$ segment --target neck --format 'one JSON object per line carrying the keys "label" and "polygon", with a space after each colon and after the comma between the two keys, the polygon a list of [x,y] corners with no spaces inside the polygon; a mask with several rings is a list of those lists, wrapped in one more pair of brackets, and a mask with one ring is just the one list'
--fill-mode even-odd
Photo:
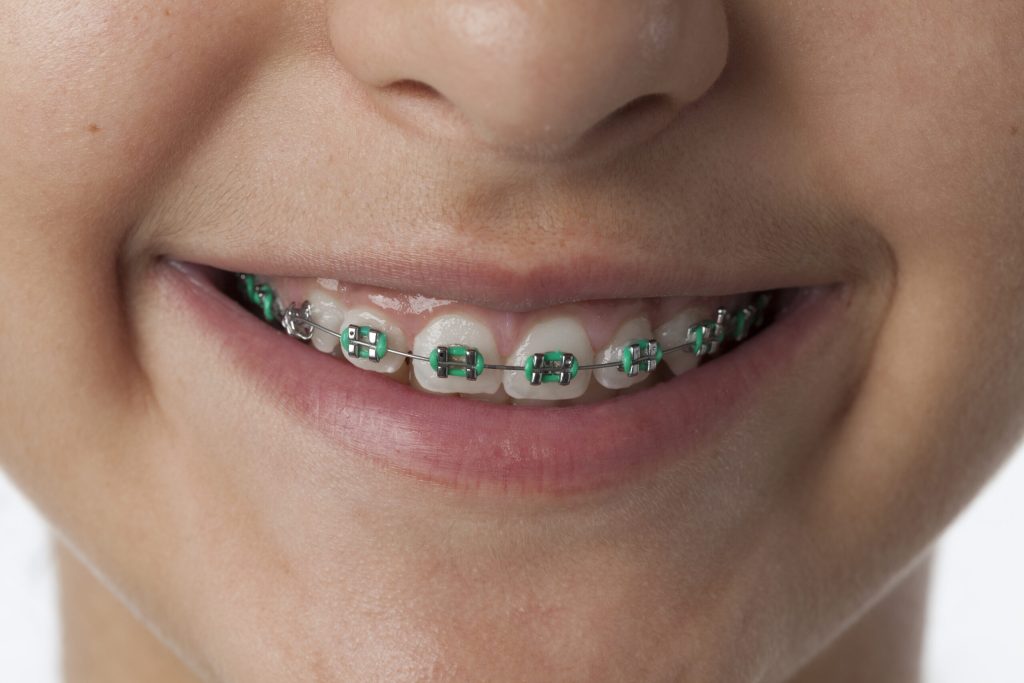
{"label": "neck", "polygon": [[125,683],[143,681],[150,683],[200,683],[200,679],[196,678],[166,646],[162,643],[59,541],[54,541],[54,555],[57,562],[60,599],[59,606],[61,619],[64,679],[65,683]]}
{"label": "neck", "polygon": [[789,683],[915,683],[920,680],[920,667],[932,561],[930,555],[918,563],[892,590]]}
{"label": "neck", "polygon": [[[88,569],[59,542],[55,542],[62,623],[64,683],[134,683],[141,680],[151,683],[201,683],[162,642],[155,637]],[[913,571],[883,599],[790,683],[912,683],[919,680],[919,667],[930,563],[926,561]]]}

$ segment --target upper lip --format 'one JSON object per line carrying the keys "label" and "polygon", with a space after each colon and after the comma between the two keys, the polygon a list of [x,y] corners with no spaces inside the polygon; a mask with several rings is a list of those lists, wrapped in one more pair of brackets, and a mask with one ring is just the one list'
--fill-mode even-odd
{"label": "upper lip", "polygon": [[672,296],[723,296],[776,289],[834,284],[838,268],[824,257],[813,264],[818,268],[800,271],[789,270],[790,259],[772,261],[763,256],[756,260],[738,255],[731,259],[703,254],[686,258],[667,248],[643,250],[630,246],[599,248],[583,246],[578,252],[565,246],[536,245],[537,257],[509,250],[507,244],[478,242],[460,249],[450,246],[455,240],[420,239],[415,236],[401,241],[398,236],[374,240],[355,248],[296,247],[294,239],[279,250],[249,248],[168,254],[172,259],[192,261],[230,272],[251,272],[269,276],[327,278],[456,301],[502,311],[527,311],[575,301]]}
{"label": "upper lip", "polygon": [[[611,197],[600,203],[600,193],[580,181],[550,189],[541,181],[525,188],[491,178],[424,200],[425,191],[382,196],[371,182],[361,203],[340,206],[310,191],[311,202],[300,211],[293,199],[270,190],[248,203],[228,205],[199,196],[199,209],[176,212],[181,199],[171,199],[171,211],[161,207],[158,224],[173,224],[176,232],[161,255],[235,272],[252,272],[267,276],[319,277],[456,301],[501,311],[526,311],[575,301],[676,296],[712,297],[837,283],[871,264],[876,246],[857,225],[837,223],[836,215],[771,196],[773,190],[739,177],[727,188],[706,180],[677,202],[668,201],[676,190],[667,179],[639,189],[634,198]],[[275,216],[289,216],[278,228],[273,222]],[[311,184],[329,188],[326,177]],[[199,230],[198,220],[214,227]]]}

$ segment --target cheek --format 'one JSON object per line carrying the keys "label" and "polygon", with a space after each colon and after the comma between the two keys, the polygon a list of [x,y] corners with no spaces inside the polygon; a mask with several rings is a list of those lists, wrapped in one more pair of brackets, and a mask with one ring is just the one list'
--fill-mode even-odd
{"label": "cheek", "polygon": [[77,227],[91,221],[112,226],[131,219],[117,212],[144,193],[152,178],[174,164],[174,157],[204,132],[244,77],[262,33],[273,25],[273,13],[256,7],[257,3],[179,1],[161,4],[89,2],[7,3],[10,7],[0,9],[0,63],[5,83],[0,99],[0,148],[11,175],[3,183],[12,183],[19,209],[30,213],[21,222],[47,225],[46,234],[59,243],[82,233]]}
{"label": "cheek", "polygon": [[843,6],[835,25],[847,27],[845,34],[822,25],[820,42],[806,43],[808,52],[791,71],[800,81],[800,120],[814,141],[820,173],[830,195],[841,198],[883,232],[904,268],[922,264],[934,269],[937,263],[983,265],[1002,254],[1008,240],[1016,243],[1023,210],[1019,189],[1024,172],[1024,137],[1018,133],[1024,121],[1024,6],[1019,3],[987,3],[984,10],[965,15],[960,4],[944,0],[926,3],[857,3]]}
{"label": "cheek", "polygon": [[74,482],[100,467],[101,455],[130,449],[126,437],[140,433],[139,418],[146,411],[120,296],[124,293],[117,257],[157,177],[172,171],[177,156],[216,119],[253,61],[260,33],[273,24],[273,15],[248,2],[171,2],[163,4],[59,1],[40,3],[0,0],[0,219],[0,291],[6,292],[4,319],[15,322],[10,335],[0,322],[0,350],[15,372],[0,373],[0,430],[7,449],[0,455],[39,500],[70,501],[77,499]]}

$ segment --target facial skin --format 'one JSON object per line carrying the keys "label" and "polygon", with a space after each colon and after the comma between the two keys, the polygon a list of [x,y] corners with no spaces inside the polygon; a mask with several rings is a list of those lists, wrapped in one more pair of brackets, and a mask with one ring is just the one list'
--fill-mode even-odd
{"label": "facial skin", "polygon": [[[818,656],[802,680],[912,680],[916,601],[929,545],[1014,448],[1024,420],[1024,239],[1024,4],[1011,1],[808,2],[441,0],[128,3],[0,1],[0,282],[7,294],[0,341],[0,463],[50,520],[66,555],[68,609],[87,611],[88,569],[184,663],[147,681],[526,680],[785,681]],[[800,372],[739,431],[722,436],[714,453],[689,453],[656,474],[591,496],[550,499],[453,492],[370,466],[305,430],[247,380],[161,290],[161,256],[200,261],[242,254],[259,273],[258,254],[364,250],[369,231],[384,243],[425,248],[441,240],[470,242],[523,278],[550,264],[521,245],[547,238],[601,253],[620,248],[641,269],[652,254],[713,265],[693,278],[713,290],[717,270],[753,268],[787,285],[846,282],[856,351],[833,358],[827,377]],[[652,93],[659,98],[605,126],[615,110]],[[79,680],[119,680],[75,662]],[[842,633],[876,603],[867,625]],[[885,634],[886,653],[864,633]]]}

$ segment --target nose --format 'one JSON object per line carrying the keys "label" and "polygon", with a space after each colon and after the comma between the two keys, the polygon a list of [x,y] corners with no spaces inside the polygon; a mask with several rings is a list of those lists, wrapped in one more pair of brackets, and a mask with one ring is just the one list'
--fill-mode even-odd
{"label": "nose", "polygon": [[722,0],[328,0],[331,41],[340,64],[353,76],[378,94],[406,124],[427,128],[454,121],[478,139],[499,147],[561,150],[572,146],[588,133],[615,119],[647,122],[614,127],[618,131],[642,129],[649,136],[671,121],[680,108],[700,98],[711,87],[726,64],[729,32]]}

